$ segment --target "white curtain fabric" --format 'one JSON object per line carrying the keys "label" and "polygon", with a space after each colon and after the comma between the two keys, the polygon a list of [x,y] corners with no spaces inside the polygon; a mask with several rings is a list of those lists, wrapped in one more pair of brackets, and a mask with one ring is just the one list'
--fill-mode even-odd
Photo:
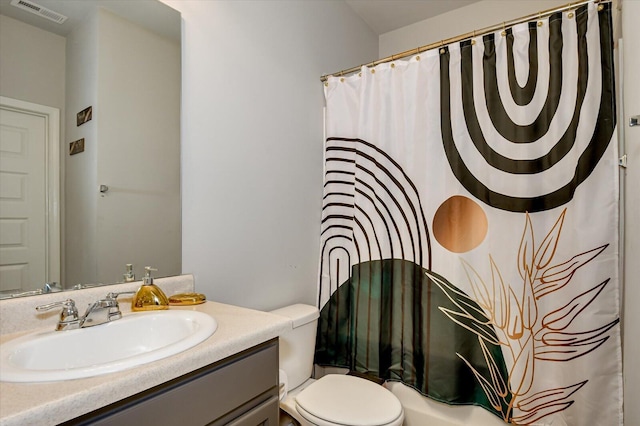
{"label": "white curtain fabric", "polygon": [[[470,332],[484,357],[486,372],[458,352],[437,354],[463,363],[494,413],[507,423],[544,425],[622,425],[622,389],[618,283],[618,174],[610,10],[591,3],[575,11],[555,14],[548,19],[516,25],[505,33],[499,32],[378,66],[347,77],[331,76],[326,83],[326,126],[325,177],[318,304],[326,317],[341,285],[354,285],[354,266],[398,258],[416,265],[451,306],[435,305],[431,316],[439,315],[453,326]],[[503,355],[504,369],[496,367],[488,345],[496,345]],[[438,347],[438,330],[431,326],[431,356]],[[412,303],[400,303],[403,317],[411,315]],[[403,341],[391,338],[392,354]],[[344,333],[355,333],[360,325],[350,325]],[[431,390],[409,383],[431,397]],[[329,331],[320,328],[319,341]],[[357,361],[362,371],[373,369]],[[376,327],[385,327],[377,318]]]}

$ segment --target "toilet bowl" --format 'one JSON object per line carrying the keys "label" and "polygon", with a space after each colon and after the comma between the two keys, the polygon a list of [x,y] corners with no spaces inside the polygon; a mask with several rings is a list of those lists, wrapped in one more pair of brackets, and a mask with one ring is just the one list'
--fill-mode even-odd
{"label": "toilet bowl", "polygon": [[296,396],[296,410],[310,425],[319,426],[335,426],[340,425],[347,426],[398,426],[402,424],[403,418],[403,409],[398,399],[389,391],[377,384],[367,380],[347,375],[332,374],[323,377],[308,386]]}
{"label": "toilet bowl", "polygon": [[290,318],[292,325],[292,329],[280,336],[281,398],[280,407],[303,426],[399,426],[403,424],[404,412],[398,398],[382,386],[362,378],[341,374],[328,374],[316,380],[311,378],[318,312],[315,307],[307,305],[291,305],[271,312]]}

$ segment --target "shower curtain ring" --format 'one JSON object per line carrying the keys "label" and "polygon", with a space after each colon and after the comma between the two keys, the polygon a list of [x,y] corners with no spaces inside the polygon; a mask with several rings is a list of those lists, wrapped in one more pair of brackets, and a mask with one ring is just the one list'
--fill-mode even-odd
{"label": "shower curtain ring", "polygon": [[503,22],[502,27],[503,27],[503,31],[501,33],[502,36],[506,36],[507,32],[506,34],[506,24],[507,23]]}
{"label": "shower curtain ring", "polygon": [[441,46],[440,53],[443,54],[447,51],[445,49],[444,46],[444,40],[441,40]]}
{"label": "shower curtain ring", "polygon": [[475,45],[476,41],[475,39],[476,35],[476,30],[473,30],[471,42],[471,45]]}
{"label": "shower curtain ring", "polygon": [[538,27],[544,26],[543,25],[543,24],[541,16],[541,12],[538,12],[538,24],[537,22]]}

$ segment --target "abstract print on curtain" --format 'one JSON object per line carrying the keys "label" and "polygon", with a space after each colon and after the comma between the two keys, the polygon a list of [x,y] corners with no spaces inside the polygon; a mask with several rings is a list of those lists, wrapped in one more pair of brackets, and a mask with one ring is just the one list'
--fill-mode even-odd
{"label": "abstract print on curtain", "polygon": [[321,309],[316,349],[317,364],[346,367],[362,374],[403,382],[429,397],[446,403],[480,405],[509,424],[622,424],[622,393],[618,287],[618,191],[612,31],[610,4],[589,4],[580,8],[416,55],[408,60],[383,64],[346,78],[330,77],[325,88],[327,106],[324,191],[318,305]]}

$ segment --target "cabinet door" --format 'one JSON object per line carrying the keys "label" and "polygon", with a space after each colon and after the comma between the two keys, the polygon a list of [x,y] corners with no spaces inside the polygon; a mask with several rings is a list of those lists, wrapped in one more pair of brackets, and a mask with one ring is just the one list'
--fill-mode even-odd
{"label": "cabinet door", "polygon": [[[267,416],[269,404],[278,395],[278,340],[274,339],[184,376],[132,397],[66,423],[66,425],[119,426],[138,426],[142,425],[165,426],[200,426],[212,424],[228,424],[243,419],[245,415],[263,413],[264,419],[253,423],[237,423],[241,425],[270,425],[277,426],[277,422],[273,423],[273,415]],[[279,410],[272,410],[277,419]]]}
{"label": "cabinet door", "polygon": [[278,417],[279,413],[279,398],[274,396],[249,412],[246,413],[240,417],[227,424],[227,426],[278,426],[279,421]]}

